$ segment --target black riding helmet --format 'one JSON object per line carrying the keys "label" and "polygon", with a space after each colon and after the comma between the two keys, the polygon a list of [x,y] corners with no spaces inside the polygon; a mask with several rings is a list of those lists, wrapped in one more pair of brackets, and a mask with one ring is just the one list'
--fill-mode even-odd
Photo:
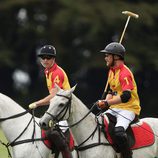
{"label": "black riding helmet", "polygon": [[102,50],[100,52],[107,54],[111,54],[120,56],[123,60],[124,59],[125,51],[126,51],[123,45],[117,42],[113,42],[109,44]]}
{"label": "black riding helmet", "polygon": [[36,56],[40,57],[44,55],[46,55],[56,57],[56,50],[54,46],[50,45],[47,45],[43,46],[40,50],[39,54]]}

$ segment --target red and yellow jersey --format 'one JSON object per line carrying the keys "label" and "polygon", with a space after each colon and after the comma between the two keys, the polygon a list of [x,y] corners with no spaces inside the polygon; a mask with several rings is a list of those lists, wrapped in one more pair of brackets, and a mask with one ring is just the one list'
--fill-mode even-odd
{"label": "red and yellow jersey", "polygon": [[70,86],[67,75],[66,74],[62,68],[60,67],[55,63],[52,68],[48,70],[49,69],[45,69],[45,73],[47,85],[49,91],[50,93],[50,90],[54,88],[55,84],[56,83],[60,88],[65,90],[70,89]]}
{"label": "red and yellow jersey", "polygon": [[[136,114],[139,115],[141,110],[139,97],[137,91],[137,87],[135,82],[134,77],[132,73],[126,65],[123,64],[118,67],[110,69],[108,78],[108,82],[110,86],[110,89],[114,92],[116,92],[116,95],[121,95],[123,91],[128,90],[132,91],[131,92],[131,96],[130,100],[126,103],[122,103],[109,106],[112,108],[118,108],[132,111]],[[116,97],[115,95],[112,97]]]}

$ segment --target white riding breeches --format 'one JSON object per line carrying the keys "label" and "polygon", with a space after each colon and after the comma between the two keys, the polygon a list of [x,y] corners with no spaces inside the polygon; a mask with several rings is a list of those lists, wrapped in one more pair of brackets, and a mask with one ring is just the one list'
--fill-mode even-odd
{"label": "white riding breeches", "polygon": [[110,114],[116,117],[117,121],[116,125],[114,126],[116,127],[120,126],[124,127],[125,131],[127,129],[129,125],[135,118],[135,113],[131,111],[127,110],[118,109],[116,108],[112,108],[114,109],[109,109],[103,114],[107,113],[111,113]]}
{"label": "white riding breeches", "polygon": [[[64,134],[66,131],[69,127],[68,126],[68,122],[65,120],[61,121],[57,124],[61,125],[60,129],[61,129]],[[66,126],[67,127],[62,127],[62,126]]]}

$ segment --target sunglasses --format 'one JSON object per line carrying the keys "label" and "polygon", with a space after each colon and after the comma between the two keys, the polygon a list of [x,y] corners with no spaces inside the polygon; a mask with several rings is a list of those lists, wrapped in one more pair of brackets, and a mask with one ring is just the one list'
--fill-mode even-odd
{"label": "sunglasses", "polygon": [[45,56],[41,56],[41,59],[45,60],[43,59],[45,59],[49,60],[53,58],[53,56],[47,55],[43,55]]}
{"label": "sunglasses", "polygon": [[112,54],[105,54],[105,57],[108,57]]}

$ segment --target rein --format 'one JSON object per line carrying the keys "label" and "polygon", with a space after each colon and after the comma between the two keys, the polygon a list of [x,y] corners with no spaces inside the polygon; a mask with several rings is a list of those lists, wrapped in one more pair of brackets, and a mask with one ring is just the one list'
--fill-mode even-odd
{"label": "rein", "polygon": [[[79,151],[87,150],[87,149],[95,147],[100,145],[111,146],[111,145],[112,144],[108,143],[101,142],[100,137],[101,133],[101,129],[100,126],[102,125],[100,125],[98,120],[96,116],[97,124],[95,128],[89,136],[81,143],[77,146],[75,146],[75,150],[78,152]],[[61,120],[65,115],[69,107],[69,115],[70,117],[71,103],[72,97],[73,96],[69,97],[59,94],[55,94],[58,96],[63,97],[68,99],[68,101],[65,105],[63,109],[55,116],[53,115],[48,112],[45,112],[52,117],[54,121],[61,121]],[[85,119],[92,111],[93,109],[96,105],[97,104],[93,104],[93,105],[86,115],[78,121],[75,123],[67,126],[56,124],[56,126],[61,127],[68,127],[70,128],[75,126]],[[82,145],[86,142],[92,137],[93,139],[93,137],[97,130],[98,130],[98,142],[83,146]],[[64,109],[65,111],[61,118],[59,119],[57,118],[62,112],[63,114]],[[79,153],[78,156],[79,158]]]}
{"label": "rein", "polygon": [[0,118],[0,122],[10,119],[13,119],[24,115],[28,113],[29,112],[31,111],[29,110],[27,110],[23,112],[15,115],[4,118]]}
{"label": "rein", "polygon": [[[69,100],[68,101],[67,103],[57,115],[55,116],[50,113],[46,111],[45,113],[49,115],[53,118],[54,121],[58,122],[63,119],[69,109],[69,115],[70,117],[71,103],[72,97],[73,96],[69,97],[63,95],[57,94],[55,95],[58,96],[63,97]],[[63,115],[58,119],[57,117],[61,115],[63,112]],[[61,126],[64,127],[68,127],[66,126]],[[69,118],[68,116],[67,120]]]}
{"label": "rein", "polygon": [[[33,113],[31,118],[27,125],[24,129],[19,135],[20,136],[17,136],[10,144],[9,142],[6,144],[0,140],[0,143],[6,147],[8,152],[8,157],[12,157],[9,149],[9,146],[11,146],[11,147],[25,143],[27,143],[37,141],[42,141],[46,139],[42,138],[36,138],[36,139],[34,138],[35,130],[35,123],[38,124],[35,120],[34,114],[34,110],[31,112]],[[32,119],[34,124],[33,128],[32,139],[28,139],[17,141],[24,133],[27,129],[32,121]],[[0,122],[5,121],[9,119],[12,119],[17,118],[26,114],[32,110],[26,110],[26,111],[12,116],[4,118],[0,118]]]}
{"label": "rein", "polygon": [[[75,150],[78,152],[79,151],[83,151],[100,145],[108,146],[112,146],[110,145],[112,144],[108,143],[101,142],[101,125],[103,124],[100,124],[97,117],[96,116],[96,120],[97,124],[95,128],[89,136],[88,138],[87,138],[81,143],[77,146],[75,146]],[[97,130],[98,130],[98,142],[90,144],[83,146],[81,146],[91,138],[93,138],[93,137]],[[86,115],[79,121],[77,123],[82,122],[80,121],[82,120],[90,114],[90,113],[93,109],[95,105],[96,104],[94,104]],[[78,153],[78,158],[79,158],[79,154]],[[73,125],[77,124],[76,123],[74,124]]]}
{"label": "rein", "polygon": [[[92,130],[92,134],[91,132],[90,136],[77,146],[75,146],[75,150],[77,151],[81,151],[86,150],[90,148],[91,148],[101,145],[108,146],[112,146],[110,145],[112,144],[108,143],[101,142],[100,138],[101,139],[100,137],[101,131],[99,123],[98,122],[95,128],[93,132]],[[82,145],[92,137],[92,139],[94,135],[96,132],[98,128],[98,142],[83,146]]]}
{"label": "rein", "polygon": [[[71,102],[72,96],[70,97],[64,96],[66,95],[56,94],[58,96],[63,97],[69,100],[68,101],[67,103],[61,111],[55,116],[46,111],[45,113],[49,115],[53,118],[54,121],[58,122],[62,120],[62,118],[64,118],[65,115],[69,108],[69,115],[70,117],[71,106]],[[60,127],[69,127],[70,128],[75,126],[85,119],[92,111],[93,109],[96,105],[94,103],[93,105],[86,115],[85,116],[75,123],[71,125],[67,126],[61,125],[57,125]],[[65,111],[62,117],[61,118],[57,119],[57,117],[64,111],[65,109]]]}

